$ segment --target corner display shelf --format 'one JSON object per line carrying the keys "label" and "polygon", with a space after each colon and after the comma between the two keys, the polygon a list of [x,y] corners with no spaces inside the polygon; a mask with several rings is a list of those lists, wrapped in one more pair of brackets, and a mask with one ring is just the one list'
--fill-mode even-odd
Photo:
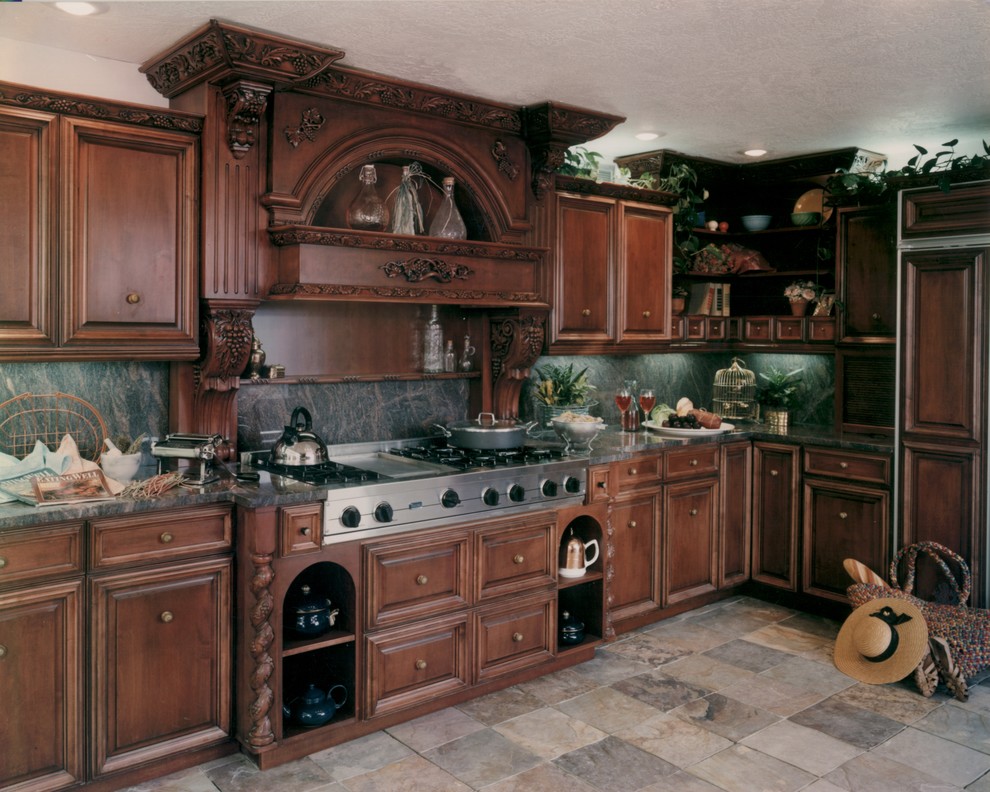
{"label": "corner display shelf", "polygon": [[299,384],[315,384],[366,383],[396,381],[443,380],[466,379],[481,379],[481,373],[477,371],[468,372],[371,374],[359,375],[296,375],[273,378],[262,377],[257,379],[243,378],[239,381],[242,387],[249,386]]}

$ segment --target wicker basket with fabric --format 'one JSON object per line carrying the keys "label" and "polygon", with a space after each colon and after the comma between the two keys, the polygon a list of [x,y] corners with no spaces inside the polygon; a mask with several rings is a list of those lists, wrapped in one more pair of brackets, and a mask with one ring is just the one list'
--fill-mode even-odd
{"label": "wicker basket with fabric", "polygon": [[82,458],[97,461],[103,449],[104,439],[108,436],[105,420],[92,404],[78,397],[63,393],[57,392],[50,394],[23,393],[0,404],[0,451],[21,458],[29,454],[39,439],[50,449],[56,449],[65,435],[71,435]]}

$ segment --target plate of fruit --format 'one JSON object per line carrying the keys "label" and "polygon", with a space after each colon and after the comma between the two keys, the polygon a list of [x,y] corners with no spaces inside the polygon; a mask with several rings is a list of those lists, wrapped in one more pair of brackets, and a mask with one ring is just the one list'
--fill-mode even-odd
{"label": "plate of fruit", "polygon": [[690,399],[682,398],[674,409],[666,405],[659,405],[650,413],[650,420],[643,422],[646,428],[659,434],[678,437],[688,437],[720,434],[731,431],[735,428],[733,424],[724,422],[717,414],[701,409],[696,409]]}

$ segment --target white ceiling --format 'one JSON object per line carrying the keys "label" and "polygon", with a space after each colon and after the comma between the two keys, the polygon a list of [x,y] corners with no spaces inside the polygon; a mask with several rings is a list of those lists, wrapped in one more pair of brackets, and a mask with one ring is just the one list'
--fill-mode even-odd
{"label": "white ceiling", "polygon": [[[729,161],[743,161],[742,149],[766,148],[774,158],[854,145],[889,155],[892,167],[902,165],[917,143],[931,149],[956,136],[958,154],[982,153],[981,139],[990,139],[990,0],[483,0],[173,0],[158,2],[98,2],[101,14],[73,18],[42,2],[0,3],[0,36],[136,64],[142,63],[214,17],[345,50],[344,64],[517,105],[553,100],[625,116],[629,119],[610,134],[588,145],[609,157],[663,148]],[[655,130],[661,137],[649,143],[634,139],[634,133]]]}

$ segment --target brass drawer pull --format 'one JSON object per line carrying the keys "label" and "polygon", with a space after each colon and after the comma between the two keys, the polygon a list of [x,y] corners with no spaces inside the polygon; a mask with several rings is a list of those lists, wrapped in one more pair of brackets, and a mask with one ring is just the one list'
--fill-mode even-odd
{"label": "brass drawer pull", "polygon": [[698,509],[694,508],[689,511],[689,515],[692,516],[696,516],[698,513]]}
{"label": "brass drawer pull", "polygon": [[160,616],[160,620],[164,623],[169,623],[173,621],[174,617],[173,613],[169,611],[164,611]]}
{"label": "brass drawer pull", "polygon": [[516,632],[512,634],[512,640],[517,643],[522,641],[524,637],[522,633]]}
{"label": "brass drawer pull", "polygon": [[651,314],[652,313],[648,310],[644,310],[646,311],[643,311],[642,316],[645,318],[650,318]]}
{"label": "brass drawer pull", "polygon": [[514,564],[519,565],[523,563],[525,559],[522,554],[517,554],[512,559]]}
{"label": "brass drawer pull", "polygon": [[638,523],[634,520],[630,520],[628,523],[628,527],[631,528],[636,528]]}
{"label": "brass drawer pull", "polygon": [[587,308],[586,308],[581,311],[582,316],[583,316],[587,317],[591,315],[591,310]]}
{"label": "brass drawer pull", "polygon": [[5,658],[8,652],[7,648],[4,645],[0,645],[0,659],[1,659]]}
{"label": "brass drawer pull", "polygon": [[2,557],[0,557],[0,569],[3,569],[7,564],[8,563],[6,558]]}
{"label": "brass drawer pull", "polygon": [[426,584],[428,581],[428,577],[425,575],[419,575],[416,579],[416,584],[421,586]]}
{"label": "brass drawer pull", "polygon": [[638,469],[634,467],[629,469],[629,475],[634,476],[638,474]]}
{"label": "brass drawer pull", "polygon": [[845,520],[848,516],[849,515],[845,512],[839,512],[838,516],[840,517],[838,518]]}
{"label": "brass drawer pull", "polygon": [[689,463],[690,466],[696,466],[699,464],[697,459],[691,459]]}
{"label": "brass drawer pull", "polygon": [[422,659],[417,659],[415,662],[415,668],[418,670],[423,670],[427,668],[427,662]]}
{"label": "brass drawer pull", "polygon": [[848,463],[844,461],[843,461],[839,463],[839,467],[844,470],[848,468]]}
{"label": "brass drawer pull", "polygon": [[126,303],[133,305],[138,304],[141,300],[141,296],[137,293],[133,292],[126,295]]}
{"label": "brass drawer pull", "polygon": [[769,473],[771,477],[775,477],[779,475],[778,471],[776,470],[770,470]]}
{"label": "brass drawer pull", "polygon": [[168,544],[172,542],[174,538],[173,534],[167,532],[163,532],[160,536],[160,542],[164,544]]}
{"label": "brass drawer pull", "polygon": [[311,528],[307,527],[305,527],[301,529],[301,531],[302,535],[308,537],[311,533]]}

